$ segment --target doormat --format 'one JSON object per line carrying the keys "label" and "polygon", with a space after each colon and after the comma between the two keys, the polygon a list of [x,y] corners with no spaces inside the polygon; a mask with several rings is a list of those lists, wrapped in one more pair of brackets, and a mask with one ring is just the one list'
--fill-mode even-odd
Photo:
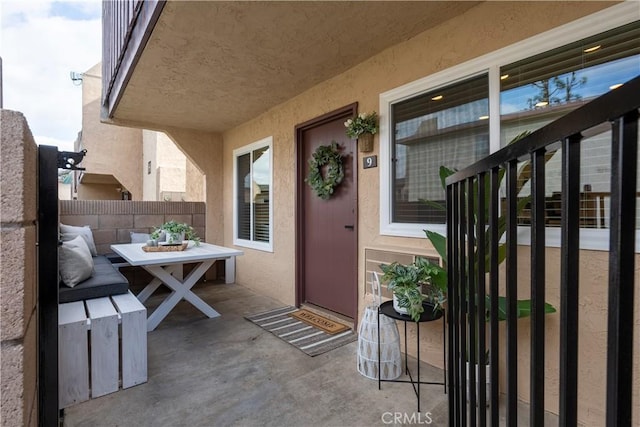
{"label": "doormat", "polygon": [[294,307],[288,306],[261,313],[251,315],[244,317],[248,320],[273,334],[277,337],[297,348],[309,356],[316,356],[340,347],[356,340],[357,336],[352,329],[347,329],[341,332],[330,334],[321,329],[314,324],[309,324],[291,316],[291,314],[300,310]]}
{"label": "doormat", "polygon": [[316,327],[331,335],[348,330],[348,326],[332,320],[305,309],[301,309],[288,314],[290,316]]}

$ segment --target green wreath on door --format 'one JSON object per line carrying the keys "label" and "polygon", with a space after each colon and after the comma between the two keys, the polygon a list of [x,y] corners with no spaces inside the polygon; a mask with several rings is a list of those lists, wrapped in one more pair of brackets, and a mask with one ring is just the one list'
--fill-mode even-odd
{"label": "green wreath on door", "polygon": [[[339,146],[337,142],[332,141],[331,145],[322,145],[317,148],[308,162],[310,170],[308,176],[305,180],[311,187],[319,197],[325,200],[329,199],[337,187],[342,181],[344,177],[344,172],[342,160],[343,156],[339,153]],[[322,169],[325,165],[326,167],[324,176],[322,175]]]}

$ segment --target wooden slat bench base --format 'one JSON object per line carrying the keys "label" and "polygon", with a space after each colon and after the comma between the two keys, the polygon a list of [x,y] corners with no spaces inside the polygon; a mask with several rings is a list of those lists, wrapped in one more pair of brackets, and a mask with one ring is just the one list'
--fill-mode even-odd
{"label": "wooden slat bench base", "polygon": [[128,388],[147,381],[147,362],[146,309],[131,292],[119,295],[61,304],[59,306],[59,409],[97,397],[117,391],[119,387]]}

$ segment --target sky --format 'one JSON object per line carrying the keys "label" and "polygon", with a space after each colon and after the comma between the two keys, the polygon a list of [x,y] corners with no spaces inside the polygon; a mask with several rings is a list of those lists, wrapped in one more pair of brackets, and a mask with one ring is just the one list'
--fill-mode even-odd
{"label": "sky", "polygon": [[3,108],[23,113],[38,144],[59,146],[60,150],[73,151],[73,143],[82,127],[82,85],[74,85],[70,77],[72,71],[80,73],[86,71],[101,60],[101,0],[56,1],[34,0],[0,0],[0,54],[2,61]]}

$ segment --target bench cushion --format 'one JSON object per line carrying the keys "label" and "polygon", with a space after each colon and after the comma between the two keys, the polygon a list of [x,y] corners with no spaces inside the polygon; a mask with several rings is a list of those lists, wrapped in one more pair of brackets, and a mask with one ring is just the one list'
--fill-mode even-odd
{"label": "bench cushion", "polygon": [[93,258],[94,264],[94,272],[91,277],[72,288],[62,285],[59,287],[59,302],[64,303],[102,297],[112,295],[124,294],[128,291],[129,285],[127,279],[112,266],[110,261],[104,256],[98,256]]}

